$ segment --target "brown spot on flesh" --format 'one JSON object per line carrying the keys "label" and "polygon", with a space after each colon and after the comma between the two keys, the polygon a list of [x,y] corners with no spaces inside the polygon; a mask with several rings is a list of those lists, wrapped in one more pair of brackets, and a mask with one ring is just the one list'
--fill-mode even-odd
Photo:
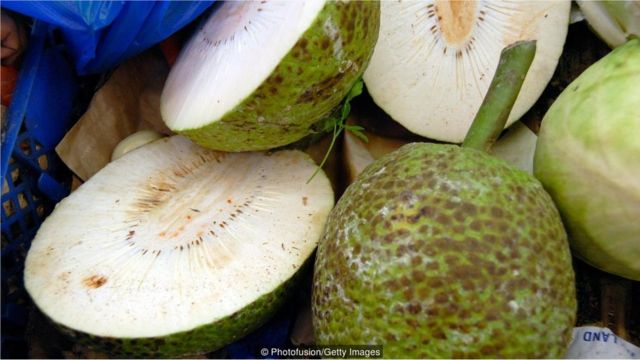
{"label": "brown spot on flesh", "polygon": [[103,286],[107,281],[107,278],[103,276],[99,275],[93,275],[89,277],[88,277],[83,280],[83,283],[87,288],[96,289]]}

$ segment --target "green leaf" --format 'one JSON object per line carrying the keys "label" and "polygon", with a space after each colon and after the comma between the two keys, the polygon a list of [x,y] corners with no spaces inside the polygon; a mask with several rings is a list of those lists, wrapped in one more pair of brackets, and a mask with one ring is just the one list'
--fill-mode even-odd
{"label": "green leaf", "polygon": [[351,89],[348,95],[347,94],[347,99],[346,101],[348,102],[355,97],[360,95],[362,93],[363,89],[363,83],[362,79],[358,79]]}
{"label": "green leaf", "polygon": [[364,129],[365,128],[359,125],[352,125],[346,124],[342,127],[344,127],[344,129],[352,132],[362,132]]}
{"label": "green leaf", "polygon": [[341,120],[343,121],[347,119],[349,114],[351,110],[351,106],[349,102],[347,101],[346,100],[342,108],[341,115]]}
{"label": "green leaf", "polygon": [[340,121],[338,118],[332,117],[328,117],[324,122],[322,132],[328,132],[334,128],[339,122]]}
{"label": "green leaf", "polygon": [[366,143],[368,143],[368,139],[366,135],[363,132],[359,131],[351,131],[351,133],[361,140]]}

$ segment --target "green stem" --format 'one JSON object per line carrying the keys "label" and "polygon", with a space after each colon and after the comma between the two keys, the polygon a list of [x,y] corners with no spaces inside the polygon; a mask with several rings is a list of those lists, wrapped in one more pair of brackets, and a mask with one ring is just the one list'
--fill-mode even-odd
{"label": "green stem", "polygon": [[335,142],[337,138],[342,130],[342,128],[338,129],[338,125],[334,124],[333,131],[332,139],[328,149],[324,156],[323,160],[321,162],[316,168],[316,169],[309,179],[307,180],[306,184],[309,184],[311,181],[317,174],[322,168],[328,159],[329,156],[335,144]]}
{"label": "green stem", "polygon": [[488,152],[504,128],[527,73],[535,55],[536,47],[536,41],[521,41],[510,45],[502,50],[498,66],[485,98],[461,146]]}

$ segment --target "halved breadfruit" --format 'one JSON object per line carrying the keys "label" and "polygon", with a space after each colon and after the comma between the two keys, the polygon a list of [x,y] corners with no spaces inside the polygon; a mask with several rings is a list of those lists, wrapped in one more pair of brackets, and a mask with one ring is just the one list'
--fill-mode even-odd
{"label": "halved breadfruit", "polygon": [[137,357],[173,357],[212,351],[246,334],[266,321],[283,301],[296,276],[314,250],[334,199],[330,183],[322,171],[306,184],[316,167],[308,155],[294,149],[271,153],[224,153],[201,148],[179,135],[158,140],[130,152],[108,165],[59,204],[38,231],[26,260],[25,286],[38,308],[55,323],[83,342],[92,344],[116,356]]}
{"label": "halved breadfruit", "polygon": [[421,0],[417,1],[382,1],[381,6],[380,35],[368,68],[364,74],[365,84],[375,103],[395,120],[414,133],[431,139],[457,143],[462,142],[485,95],[496,70],[501,50],[506,46],[520,40],[537,40],[537,48],[535,57],[510,115],[507,126],[519,119],[536,101],[552,77],[562,51],[569,26],[570,0],[532,1]]}
{"label": "halved breadfruit", "polygon": [[172,131],[185,135],[202,146],[218,150],[231,151],[266,150],[290,144],[314,132],[313,126],[337,106],[365,70],[378,37],[380,6],[379,1],[231,1],[222,3],[193,37],[180,55],[166,82],[161,101],[162,118]]}

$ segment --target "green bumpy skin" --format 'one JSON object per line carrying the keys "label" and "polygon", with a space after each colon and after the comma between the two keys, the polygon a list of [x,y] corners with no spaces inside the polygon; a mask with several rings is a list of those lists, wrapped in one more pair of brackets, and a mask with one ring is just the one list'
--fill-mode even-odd
{"label": "green bumpy skin", "polygon": [[549,196],[534,178],[482,152],[457,146],[413,143],[385,156],[370,165],[346,191],[330,215],[317,251],[312,302],[316,341],[321,344],[381,344],[386,358],[519,358],[562,357],[570,340],[576,314],[576,298],[570,252],[562,222]]}
{"label": "green bumpy skin", "polygon": [[585,71],[562,92],[544,117],[538,139],[534,161],[534,173],[555,201],[565,222],[572,248],[577,255],[592,265],[608,272],[640,282],[640,189],[640,39],[635,39],[614,50]]}
{"label": "green bumpy skin", "polygon": [[222,151],[252,151],[272,149],[292,143],[312,133],[312,127],[338,105],[365,70],[378,37],[380,10],[379,1],[329,1],[309,28],[266,80],[249,96],[219,120],[201,128],[178,131],[201,146]]}
{"label": "green bumpy skin", "polygon": [[277,311],[289,296],[302,275],[310,266],[310,261],[308,260],[296,274],[272,292],[261,297],[241,310],[212,324],[200,326],[189,331],[168,335],[163,337],[143,338],[115,338],[101,337],[74,330],[54,322],[54,325],[75,342],[106,353],[113,358],[173,358],[208,353],[219,349],[237,340],[250,333],[268,321]]}

